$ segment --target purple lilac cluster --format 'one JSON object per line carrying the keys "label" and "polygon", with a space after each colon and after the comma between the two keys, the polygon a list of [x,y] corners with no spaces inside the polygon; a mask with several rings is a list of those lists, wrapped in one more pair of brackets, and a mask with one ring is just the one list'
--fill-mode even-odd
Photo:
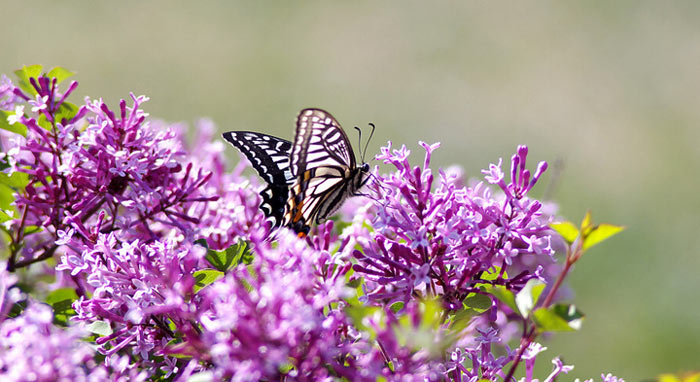
{"label": "purple lilac cluster", "polygon": [[342,277],[317,278],[315,266],[323,255],[311,248],[303,241],[290,234],[279,234],[276,249],[262,243],[256,247],[257,260],[250,267],[239,269],[205,290],[205,298],[210,306],[203,311],[200,320],[203,328],[202,345],[207,349],[216,368],[217,377],[241,381],[254,381],[280,378],[282,370],[289,369],[296,380],[307,381],[321,380],[329,376],[328,365],[337,365],[335,359],[341,355],[343,348],[338,346],[337,337],[347,326],[341,312],[334,309],[324,315],[324,309],[350,293]]}
{"label": "purple lilac cluster", "polygon": [[11,111],[15,112],[15,104],[21,102],[21,98],[14,93],[15,87],[10,79],[6,75],[2,74],[0,77],[0,110],[5,111]]}
{"label": "purple lilac cluster", "polygon": [[[485,282],[504,285],[517,292],[531,278],[541,278],[541,267],[519,271],[516,275],[506,277],[514,259],[526,256],[543,257],[540,262],[551,262],[553,253],[550,243],[553,232],[548,228],[549,219],[541,214],[541,202],[527,198],[527,193],[535,184],[546,168],[546,162],[541,162],[533,176],[525,167],[527,148],[522,145],[512,159],[511,181],[506,184],[500,164],[491,166],[485,173],[487,181],[500,187],[502,195],[493,197],[491,189],[480,183],[473,187],[462,187],[455,175],[441,171],[437,182],[429,166],[432,151],[439,146],[420,143],[427,150],[422,166],[412,167],[408,160],[409,152],[405,146],[393,151],[390,144],[382,149],[377,159],[396,167],[396,172],[381,177],[373,185],[380,206],[374,225],[375,233],[362,244],[363,250],[353,252],[359,263],[353,269],[365,276],[367,299],[388,304],[435,296],[441,296],[447,310],[460,310],[464,299],[471,294],[480,292],[477,285]],[[487,281],[481,276],[497,267],[499,274],[497,279]]]}
{"label": "purple lilac cluster", "polygon": [[[0,346],[0,376],[39,380],[52,373],[67,380],[120,381],[208,379],[246,381],[273,380],[298,381],[443,381],[504,380],[517,352],[506,345],[514,332],[513,311],[481,290],[482,285],[497,285],[517,293],[530,279],[551,280],[541,264],[553,264],[549,218],[539,202],[526,196],[546,169],[544,162],[532,174],[526,167],[527,148],[520,146],[511,161],[510,181],[506,181],[500,163],[485,171],[486,181],[499,188],[497,193],[482,183],[467,188],[457,171],[440,171],[436,181],[429,166],[435,145],[421,144],[427,151],[421,166],[411,166],[407,148],[384,147],[377,159],[396,167],[396,172],[376,177],[370,186],[375,199],[352,198],[341,211],[345,222],[322,224],[305,240],[281,231],[271,242],[268,223],[259,209],[258,182],[243,175],[244,161],[226,173],[223,146],[209,121],[199,121],[193,152],[187,149],[184,127],[148,119],[140,106],[148,99],[131,95],[131,106],[122,100],[116,113],[99,100],[87,100],[81,108],[71,106],[65,100],[78,84],[74,82],[61,94],[56,78],[41,77],[29,79],[36,94],[31,97],[3,77],[0,83],[0,106],[9,111],[8,122],[26,127],[26,137],[18,134],[6,139],[8,172],[27,174],[28,185],[15,194],[16,215],[4,225],[11,234],[10,260],[0,273],[0,332],[7,338]],[[53,325],[49,308],[19,294],[11,271],[54,256],[60,255],[54,286],[73,288],[78,295],[68,329]],[[212,269],[208,255],[245,242],[252,250],[250,263],[235,264],[227,269]],[[456,330],[455,314],[473,308],[466,302],[478,294],[491,302]],[[523,382],[535,381],[532,371],[540,346],[532,342],[521,352],[525,371]],[[30,303],[21,316],[5,319],[9,307],[24,297]],[[572,369],[555,359],[555,367],[547,382]],[[36,347],[22,338],[41,335],[52,345]],[[90,332],[93,347],[80,340]],[[203,238],[206,248],[193,243]]]}
{"label": "purple lilac cluster", "polygon": [[16,136],[10,143],[9,155],[10,174],[17,172],[27,174],[30,183],[17,196],[14,204],[20,215],[9,226],[10,230],[20,231],[26,227],[39,227],[41,231],[28,240],[20,253],[12,253],[10,267],[19,267],[51,257],[58,248],[54,243],[60,232],[72,229],[84,240],[94,242],[99,233],[115,232],[119,240],[151,241],[175,235],[191,240],[201,220],[190,213],[194,205],[219,198],[201,193],[201,188],[213,174],[186,161],[186,153],[173,130],[151,128],[140,106],[147,98],[132,95],[132,107],[122,100],[116,114],[102,100],[88,101],[73,113],[65,100],[78,84],[72,82],[65,93],[60,93],[56,78],[40,77],[30,79],[36,95],[33,99],[15,87],[14,93],[32,105],[32,113],[17,115],[14,121],[27,127],[26,137]]}
{"label": "purple lilac cluster", "polygon": [[[200,120],[196,127],[197,135],[191,146],[199,149],[191,151],[189,158],[195,163],[206,164],[208,169],[213,175],[206,184],[202,186],[201,191],[207,195],[217,195],[221,197],[205,204],[201,203],[193,208],[192,215],[200,218],[198,226],[199,237],[205,238],[210,249],[223,250],[242,240],[248,240],[252,242],[263,242],[269,234],[270,227],[261,211],[258,207],[261,201],[260,196],[256,191],[261,187],[256,178],[249,178],[243,175],[244,171],[249,168],[247,160],[242,157],[232,171],[227,171],[225,161],[225,148],[223,140],[219,139],[215,127],[210,120]],[[180,135],[184,136],[186,131],[182,131]]]}
{"label": "purple lilac cluster", "polygon": [[128,346],[145,361],[150,360],[153,351],[163,347],[173,336],[173,332],[188,333],[193,330],[190,320],[195,317],[196,304],[192,301],[195,279],[193,275],[205,249],[198,246],[179,245],[171,240],[162,240],[146,243],[136,240],[129,242],[119,242],[114,234],[100,234],[94,244],[86,245],[82,240],[75,240],[68,234],[60,238],[60,243],[71,248],[72,253],[65,255],[57,267],[59,271],[69,271],[74,280],[80,280],[80,288],[90,291],[89,298],[84,294],[73,304],[76,314],[73,320],[87,322],[104,321],[109,322],[112,333],[97,339],[98,349],[102,354],[111,355]]}

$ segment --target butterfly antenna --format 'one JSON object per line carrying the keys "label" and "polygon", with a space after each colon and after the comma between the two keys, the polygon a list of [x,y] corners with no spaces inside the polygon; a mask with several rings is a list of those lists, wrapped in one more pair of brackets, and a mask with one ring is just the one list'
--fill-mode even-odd
{"label": "butterfly antenna", "polygon": [[[361,147],[361,136],[362,132],[361,130],[358,126],[354,126],[355,130],[357,130],[359,135],[358,142],[358,147]],[[361,153],[361,161],[364,162],[364,153]]]}
{"label": "butterfly antenna", "polygon": [[372,128],[370,135],[363,150],[362,155],[362,160],[364,163],[364,158],[366,154],[368,147],[369,144],[373,136],[373,134],[375,130],[375,126],[373,123],[369,123],[369,127],[370,125]]}

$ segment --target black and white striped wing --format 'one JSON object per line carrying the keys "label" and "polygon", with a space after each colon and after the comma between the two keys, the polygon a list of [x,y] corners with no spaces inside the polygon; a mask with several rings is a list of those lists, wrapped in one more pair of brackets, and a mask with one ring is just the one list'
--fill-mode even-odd
{"label": "black and white striped wing", "polygon": [[281,225],[284,217],[285,207],[289,194],[289,188],[295,180],[291,172],[289,159],[292,145],[289,141],[261,133],[241,131],[231,131],[223,134],[224,138],[238,149],[245,155],[259,175],[268,184],[260,193],[262,200],[260,207],[266,216],[272,221],[273,227]]}
{"label": "black and white striped wing", "polygon": [[355,156],[346,134],[332,115],[320,109],[306,109],[301,111],[297,119],[297,127],[290,160],[291,172],[296,181],[291,188],[283,225],[291,228],[298,233],[306,234],[312,223],[320,223],[338,209],[346,197],[354,192],[354,179],[359,172],[356,167]]}

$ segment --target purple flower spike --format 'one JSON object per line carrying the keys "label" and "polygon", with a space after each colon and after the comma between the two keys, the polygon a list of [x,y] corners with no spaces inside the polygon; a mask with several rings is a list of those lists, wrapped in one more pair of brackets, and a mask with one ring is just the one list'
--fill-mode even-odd
{"label": "purple flower spike", "polygon": [[[499,186],[506,195],[505,201],[492,195],[489,189],[481,187],[466,188],[455,182],[457,178],[441,175],[434,188],[432,172],[428,167],[432,153],[437,146],[421,143],[427,152],[422,167],[411,167],[405,149],[392,151],[390,145],[383,148],[377,159],[396,167],[396,172],[380,178],[374,188],[384,212],[377,215],[374,224],[377,229],[373,239],[363,245],[363,253],[355,252],[358,262],[354,270],[365,275],[368,289],[366,297],[371,301],[389,303],[395,301],[407,302],[416,297],[442,296],[446,305],[461,309],[461,304],[454,304],[454,300],[479,291],[475,287],[483,273],[500,267],[502,276],[508,267],[514,275],[522,272],[522,262],[518,260],[527,256],[551,256],[552,252],[549,237],[548,218],[541,215],[540,202],[528,200],[519,185],[505,183],[500,165],[491,165],[489,170],[484,172],[488,181]],[[529,175],[524,166],[528,148],[520,146],[513,160],[513,180],[529,180]],[[517,279],[507,280],[500,278],[494,281],[517,291],[530,278],[535,277],[536,267],[529,267],[529,275],[523,274]],[[392,194],[386,189],[399,191]]]}

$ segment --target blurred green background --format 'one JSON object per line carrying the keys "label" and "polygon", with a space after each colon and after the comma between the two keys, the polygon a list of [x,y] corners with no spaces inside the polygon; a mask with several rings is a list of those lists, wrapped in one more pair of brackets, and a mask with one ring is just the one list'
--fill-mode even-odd
{"label": "blurred green background", "polygon": [[611,372],[634,382],[659,374],[700,368],[700,258],[697,238],[700,219],[699,175],[700,157],[700,1],[557,1],[529,2],[476,1],[232,2],[156,1],[3,1],[0,26],[0,72],[8,74],[25,64],[62,66],[78,72],[77,104],[83,96],[102,97],[114,106],[131,91],[152,97],[145,107],[154,117],[191,123],[200,117],[211,117],[221,130],[252,129],[291,138],[295,116],[302,107],[317,106],[331,111],[347,128],[374,122],[378,128],[369,151],[374,153],[388,140],[416,149],[418,140],[443,142],[435,157],[435,165],[461,164],[472,177],[500,157],[509,158],[518,144],[529,144],[532,169],[538,160],[564,161],[554,196],[562,215],[578,222],[588,208],[596,220],[626,225],[627,231],[589,252],[570,277],[577,303],[588,315],[582,332],[559,335],[546,343],[550,350],[540,356],[540,379],[552,368],[548,360],[560,354],[577,368],[564,381]]}

